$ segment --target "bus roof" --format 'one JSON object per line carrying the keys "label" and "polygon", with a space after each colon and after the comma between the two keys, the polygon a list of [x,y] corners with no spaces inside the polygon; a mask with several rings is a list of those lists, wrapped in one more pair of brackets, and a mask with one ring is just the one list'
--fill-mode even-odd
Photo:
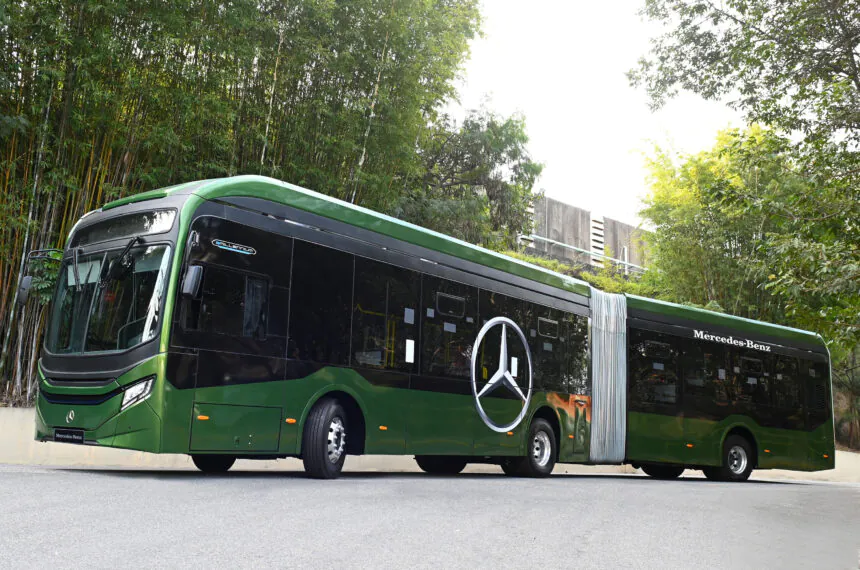
{"label": "bus roof", "polygon": [[104,210],[139,201],[162,198],[174,194],[192,193],[204,199],[210,200],[229,197],[254,197],[289,206],[379,233],[409,243],[512,274],[553,287],[590,297],[590,286],[585,282],[469,243],[314,191],[268,177],[252,175],[244,175],[184,184],[134,195],[104,205]]}
{"label": "bus roof", "polygon": [[632,295],[626,293],[628,310],[632,309],[658,314],[670,318],[691,321],[734,329],[740,332],[765,334],[785,339],[824,344],[823,340],[818,334],[803,330],[716,312],[700,308]]}

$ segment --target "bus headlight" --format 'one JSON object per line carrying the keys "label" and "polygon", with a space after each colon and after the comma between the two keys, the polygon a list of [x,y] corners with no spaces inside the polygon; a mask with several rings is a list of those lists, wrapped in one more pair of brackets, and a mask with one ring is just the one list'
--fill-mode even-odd
{"label": "bus headlight", "polygon": [[124,410],[133,405],[143,401],[151,395],[155,380],[155,377],[151,377],[141,381],[140,381],[127,388],[124,393],[121,407],[121,411]]}

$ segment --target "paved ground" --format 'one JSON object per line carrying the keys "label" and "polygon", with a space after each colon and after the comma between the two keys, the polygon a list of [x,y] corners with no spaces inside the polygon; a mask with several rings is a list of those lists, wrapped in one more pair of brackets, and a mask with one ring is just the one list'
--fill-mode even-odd
{"label": "paved ground", "polygon": [[297,471],[244,471],[240,470],[223,476],[203,476],[191,470],[126,470],[54,468],[0,465],[0,568],[45,567],[79,568],[151,567],[466,568],[858,568],[860,541],[860,486],[852,484],[789,482],[712,483],[698,477],[665,483],[634,475],[557,475],[545,480],[512,479],[489,473],[473,473],[445,479],[410,473],[353,472],[336,481],[310,481]]}

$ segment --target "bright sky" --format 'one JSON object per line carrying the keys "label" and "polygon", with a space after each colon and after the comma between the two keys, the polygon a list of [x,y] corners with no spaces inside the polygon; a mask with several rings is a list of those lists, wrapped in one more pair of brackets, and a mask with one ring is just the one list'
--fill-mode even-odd
{"label": "bright sky", "polygon": [[525,115],[532,157],[546,165],[536,188],[545,190],[547,195],[604,216],[636,225],[640,223],[637,213],[648,190],[643,158],[657,145],[678,153],[693,153],[712,147],[718,129],[743,126],[740,115],[720,103],[705,101],[692,94],[682,94],[656,113],[650,112],[644,91],[629,87],[625,74],[648,49],[648,39],[660,29],[643,21],[637,13],[645,0],[614,0],[610,2],[573,2],[569,0],[483,0],[484,38],[474,39],[459,88],[461,106],[454,104],[448,110],[456,117],[462,117],[468,109],[478,108],[489,97],[488,108],[506,116],[518,112]]}

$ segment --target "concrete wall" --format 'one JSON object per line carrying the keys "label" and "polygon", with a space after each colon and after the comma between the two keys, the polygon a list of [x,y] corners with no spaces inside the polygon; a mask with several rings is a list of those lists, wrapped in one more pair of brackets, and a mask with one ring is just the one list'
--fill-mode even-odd
{"label": "concrete wall", "polygon": [[[591,212],[547,197],[542,197],[534,202],[534,234],[572,246],[591,251]],[[608,218],[604,218],[604,241],[612,257],[622,260],[622,247],[628,247],[628,262],[638,265],[643,265],[642,231],[633,226]],[[535,240],[532,246],[536,253],[570,263],[584,265],[589,264],[589,256],[555,245]]]}
{"label": "concrete wall", "polygon": [[[534,203],[534,234],[576,247],[589,250],[591,246],[590,235],[590,224],[591,216],[590,212],[547,197],[544,197]],[[573,264],[587,265],[590,259],[587,255],[537,240],[533,244],[534,249],[543,255],[561,260]]]}
{"label": "concrete wall", "polygon": [[[54,443],[42,443],[34,441],[34,409],[0,408],[0,464],[20,464],[62,467],[80,467],[146,469],[195,469],[190,460],[186,455],[159,455],[126,450]],[[753,479],[782,479],[848,482],[860,483],[860,454],[837,451],[836,470],[809,473],[774,470],[754,472]],[[417,472],[418,468],[411,456],[363,456],[347,458],[345,471]],[[627,474],[642,473],[627,466],[558,465],[554,472],[560,474]],[[240,470],[269,470],[302,471],[301,460],[287,459],[275,461],[239,461],[234,468]],[[468,473],[501,473],[500,467],[488,465],[474,465],[467,468]],[[700,472],[689,470],[685,476],[701,476]]]}
{"label": "concrete wall", "polygon": [[627,261],[636,265],[643,266],[644,254],[641,231],[633,226],[608,218],[604,218],[604,235],[605,245],[609,252],[609,255],[617,259],[623,260],[622,251],[623,247],[627,247],[629,253]]}

